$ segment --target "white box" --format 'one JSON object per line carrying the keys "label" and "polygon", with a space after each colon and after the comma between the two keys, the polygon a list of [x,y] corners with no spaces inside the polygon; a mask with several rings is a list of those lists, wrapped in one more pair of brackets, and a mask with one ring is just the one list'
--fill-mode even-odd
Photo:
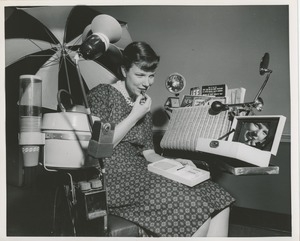
{"label": "white box", "polygon": [[176,161],[171,159],[162,159],[164,160],[157,161],[148,165],[148,170],[154,173],[158,174],[175,181],[179,182],[188,186],[192,187],[200,183],[209,179],[210,177],[210,172],[194,167],[188,165],[184,165],[179,162]]}
{"label": "white box", "polygon": [[255,165],[262,167],[266,167],[270,165],[269,164],[271,156],[271,152],[267,151],[263,151],[252,147],[242,143],[227,141],[217,140],[213,139],[199,138],[196,149],[198,151],[214,154],[237,159]]}
{"label": "white box", "polygon": [[[280,115],[258,115],[256,116],[236,116],[233,121],[230,134],[227,141],[216,139],[202,138],[198,138],[196,146],[196,150],[199,151],[232,158],[236,159],[261,167],[265,167],[269,166],[271,155],[276,155],[278,150],[286,118]],[[266,144],[260,147],[256,145],[253,146],[247,143],[243,143],[243,139],[247,137],[247,133],[250,129],[246,128],[250,124],[258,126],[261,124],[268,126],[266,136],[261,142]]]}

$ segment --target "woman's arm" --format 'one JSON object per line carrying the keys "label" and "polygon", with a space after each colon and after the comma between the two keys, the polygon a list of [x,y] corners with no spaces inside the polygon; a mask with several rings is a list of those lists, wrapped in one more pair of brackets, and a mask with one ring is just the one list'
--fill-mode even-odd
{"label": "woman's arm", "polygon": [[[130,114],[121,122],[116,125],[115,128],[113,140],[113,146],[115,147],[124,137],[135,124],[150,110],[151,103],[151,99],[147,94],[147,100],[142,104],[140,104],[141,99],[145,96],[139,95],[136,100]],[[89,105],[91,109],[93,115],[98,117],[103,121],[109,121],[110,115],[112,111],[110,104],[110,97],[112,94],[109,85],[101,84],[91,90],[87,96]]]}
{"label": "woman's arm", "polygon": [[144,99],[143,95],[139,95],[136,100],[134,104],[133,108],[130,114],[122,121],[118,124],[116,125],[114,134],[113,143],[114,147],[120,142],[129,131],[146,113],[150,111],[151,103],[151,98],[147,95],[147,100],[143,103],[141,104],[140,102],[143,97]]}

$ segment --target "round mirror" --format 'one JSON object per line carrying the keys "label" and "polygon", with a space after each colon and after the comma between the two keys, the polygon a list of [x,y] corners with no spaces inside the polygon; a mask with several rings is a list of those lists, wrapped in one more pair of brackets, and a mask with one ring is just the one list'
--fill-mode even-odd
{"label": "round mirror", "polygon": [[261,60],[259,68],[259,71],[260,75],[264,75],[264,74],[270,70],[268,70],[269,62],[269,53],[265,53]]}
{"label": "round mirror", "polygon": [[180,93],[185,88],[186,84],[185,78],[181,75],[177,73],[173,73],[167,78],[165,84],[168,91],[175,94],[176,95]]}

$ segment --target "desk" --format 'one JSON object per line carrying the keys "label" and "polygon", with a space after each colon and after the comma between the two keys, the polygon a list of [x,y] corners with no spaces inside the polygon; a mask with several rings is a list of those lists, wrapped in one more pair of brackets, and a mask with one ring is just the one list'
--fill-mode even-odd
{"label": "desk", "polygon": [[217,170],[218,171],[226,172],[236,176],[247,175],[264,175],[279,174],[279,166],[273,165],[266,167],[260,167],[234,159],[222,156],[220,156],[208,153],[189,151],[167,150],[163,151],[164,156],[169,156],[175,158],[182,158],[189,159],[193,161],[197,167],[202,168],[206,170],[210,170],[212,174]]}

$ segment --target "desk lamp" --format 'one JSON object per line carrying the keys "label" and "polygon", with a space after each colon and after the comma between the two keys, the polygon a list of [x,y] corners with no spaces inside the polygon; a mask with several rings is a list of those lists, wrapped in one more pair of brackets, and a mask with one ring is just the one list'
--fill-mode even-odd
{"label": "desk lamp", "polygon": [[[94,165],[94,161],[90,158],[86,158],[86,153],[96,159],[110,156],[112,152],[112,142],[114,125],[109,123],[102,123],[99,121],[93,121],[90,108],[89,107],[82,77],[80,72],[79,63],[80,59],[94,60],[106,52],[109,48],[111,43],[118,41],[121,37],[122,29],[117,20],[110,16],[104,14],[96,16],[88,27],[84,30],[82,38],[82,43],[77,50],[74,60],[80,84],[81,94],[82,92],[84,106],[76,106],[70,110],[61,108],[62,112],[58,113],[44,113],[42,130],[46,134],[44,158],[44,166],[55,168],[80,168]],[[59,106],[62,106],[58,97]],[[58,96],[62,92],[59,91]]]}
{"label": "desk lamp", "polygon": [[118,21],[114,18],[106,14],[102,14],[97,16],[93,19],[91,24],[87,26],[83,32],[82,37],[82,43],[77,52],[76,56],[74,57],[77,71],[79,78],[82,94],[83,92],[83,102],[88,114],[88,118],[91,129],[93,125],[90,109],[88,105],[87,97],[85,91],[78,63],[80,56],[87,60],[94,60],[99,57],[107,51],[109,47],[110,43],[114,43],[121,39],[122,29]]}
{"label": "desk lamp", "polygon": [[93,122],[84,87],[78,63],[80,57],[89,60],[93,60],[99,57],[108,50],[110,43],[114,43],[120,40],[122,32],[121,26],[117,20],[109,15],[102,14],[97,16],[93,19],[91,24],[87,26],[83,32],[82,37],[83,44],[79,48],[77,53],[75,57],[76,68],[78,73],[80,84],[83,95],[84,105],[87,111],[88,119],[90,127],[92,130],[92,137],[89,143],[88,150],[88,154],[95,158],[100,158],[105,157],[111,155],[113,146],[112,143],[112,135],[114,128],[114,124],[106,123],[102,123],[98,121]]}
{"label": "desk lamp", "polygon": [[270,75],[272,72],[272,70],[268,69],[269,61],[269,53],[265,53],[260,62],[259,69],[259,74],[262,75],[267,74],[266,78],[262,85],[257,94],[252,102],[241,103],[233,104],[224,104],[218,101],[214,101],[211,106],[213,113],[217,114],[221,112],[221,111],[225,111],[230,109],[230,107],[241,107],[241,110],[249,113],[253,108],[258,109],[256,110],[261,111],[264,103],[262,98],[260,96],[269,79]]}

